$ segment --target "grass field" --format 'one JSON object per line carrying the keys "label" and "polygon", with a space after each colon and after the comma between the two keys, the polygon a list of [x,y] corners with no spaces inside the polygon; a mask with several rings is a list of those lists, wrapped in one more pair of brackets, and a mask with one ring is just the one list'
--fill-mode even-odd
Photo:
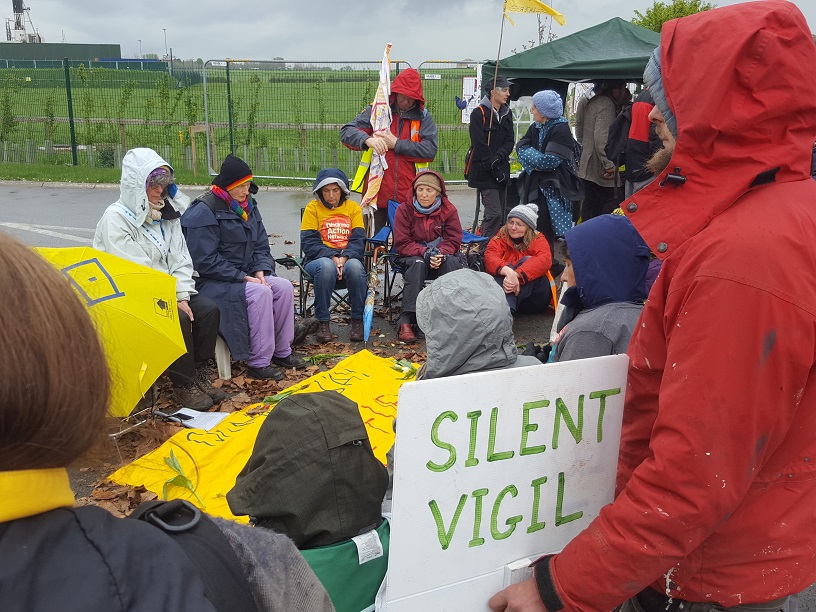
{"label": "grass field", "polygon": [[[353,118],[373,97],[378,74],[376,70],[231,70],[229,83],[232,114],[232,138],[236,154],[245,156],[257,174],[276,176],[314,176],[321,167],[333,164],[353,173],[359,158],[339,143],[339,127]],[[146,145],[169,157],[174,166],[192,169],[192,145],[188,126],[205,124],[204,84],[201,72],[178,72],[172,77],[164,72],[79,67],[70,69],[71,91],[79,165],[113,167],[116,156],[128,148]],[[62,166],[72,163],[65,72],[62,68],[8,68],[0,71],[0,162]],[[475,76],[475,69],[431,69],[420,71],[442,77],[423,80],[426,104],[439,127],[440,152],[433,167],[451,177],[461,177],[462,160],[469,145],[466,125],[461,123],[461,111],[455,106],[454,96],[462,96],[462,76]],[[221,159],[230,148],[230,118],[225,68],[207,69],[207,108],[215,142],[215,158]],[[205,133],[195,136],[197,170],[206,171]]]}

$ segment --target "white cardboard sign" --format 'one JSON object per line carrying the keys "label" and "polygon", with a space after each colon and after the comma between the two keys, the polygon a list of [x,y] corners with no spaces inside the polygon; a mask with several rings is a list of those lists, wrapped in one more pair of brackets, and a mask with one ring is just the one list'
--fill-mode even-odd
{"label": "white cardboard sign", "polygon": [[518,560],[559,551],[598,515],[601,508],[613,499],[628,363],[626,355],[619,355],[407,383],[400,389],[395,461],[387,603],[388,612],[445,611],[488,611],[488,598],[503,588],[505,566]]}

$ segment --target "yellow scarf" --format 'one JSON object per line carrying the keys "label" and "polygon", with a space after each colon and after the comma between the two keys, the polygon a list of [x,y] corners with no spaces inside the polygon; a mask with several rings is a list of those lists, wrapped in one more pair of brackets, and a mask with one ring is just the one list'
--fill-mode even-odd
{"label": "yellow scarf", "polygon": [[70,486],[67,471],[63,468],[51,468],[0,472],[0,523],[38,514],[61,507],[74,507],[74,496]]}

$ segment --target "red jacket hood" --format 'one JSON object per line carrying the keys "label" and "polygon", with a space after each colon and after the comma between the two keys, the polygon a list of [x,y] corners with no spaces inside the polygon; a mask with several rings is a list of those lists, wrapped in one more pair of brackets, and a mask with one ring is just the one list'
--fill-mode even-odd
{"label": "red jacket hood", "polygon": [[402,94],[410,97],[418,101],[420,110],[424,109],[425,102],[420,74],[416,69],[410,68],[400,72],[393,81],[389,98],[389,103],[393,105],[396,100],[396,94]]}
{"label": "red jacket hood", "polygon": [[[662,80],[668,104],[677,121],[677,142],[669,167],[648,186],[623,203],[623,208],[653,251],[663,260],[689,238],[705,227],[711,220],[769,177],[777,182],[810,180],[811,151],[816,133],[816,85],[813,78],[816,48],[804,17],[794,4],[780,0],[765,0],[715,9],[665,23],[662,28],[661,43]],[[687,177],[683,185],[663,181],[669,172]]]}

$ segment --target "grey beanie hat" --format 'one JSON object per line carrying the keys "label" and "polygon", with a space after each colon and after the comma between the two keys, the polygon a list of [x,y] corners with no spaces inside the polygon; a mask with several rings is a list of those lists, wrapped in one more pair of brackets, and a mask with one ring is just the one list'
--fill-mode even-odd
{"label": "grey beanie hat", "polygon": [[538,215],[538,206],[534,203],[529,203],[527,204],[520,204],[511,209],[507,217],[508,220],[515,217],[519,219],[529,226],[532,229],[536,231]]}
{"label": "grey beanie hat", "polygon": [[563,102],[560,95],[553,90],[542,90],[533,95],[533,102],[537,110],[544,118],[553,119],[563,116]]}
{"label": "grey beanie hat", "polygon": [[657,107],[663,116],[665,123],[674,137],[677,138],[677,128],[676,119],[668,104],[664,88],[662,82],[661,61],[660,56],[662,47],[658,46],[653,52],[648,62],[643,75],[644,83],[652,96]]}

